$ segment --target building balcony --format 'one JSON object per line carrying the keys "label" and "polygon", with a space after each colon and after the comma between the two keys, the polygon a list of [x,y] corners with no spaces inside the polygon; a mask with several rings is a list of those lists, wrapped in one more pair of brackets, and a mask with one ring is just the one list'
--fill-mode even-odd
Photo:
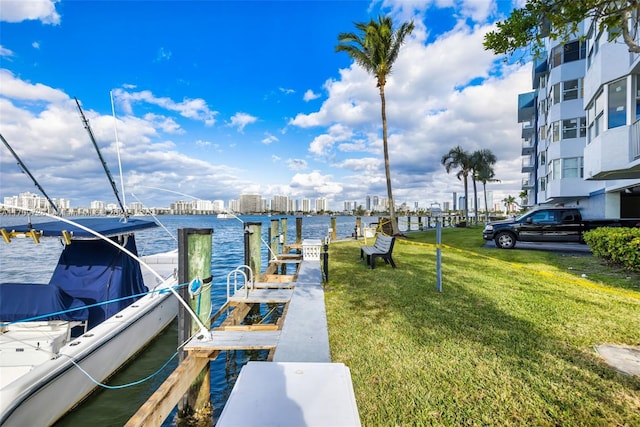
{"label": "building balcony", "polygon": [[521,94],[518,95],[518,122],[520,123],[529,122],[533,123],[535,115],[536,109],[537,92],[535,91]]}
{"label": "building balcony", "polygon": [[592,180],[640,179],[640,121],[636,121],[633,125],[609,129],[590,142],[584,149],[584,169],[585,179]]}
{"label": "building balcony", "polygon": [[522,190],[530,190],[534,189],[534,184],[533,180],[527,178],[523,178],[522,181]]}
{"label": "building balcony", "polygon": [[524,138],[528,138],[532,137],[535,133],[535,129],[534,122],[533,120],[529,120],[531,121],[523,122],[522,126],[522,130],[521,137]]}
{"label": "building balcony", "polygon": [[527,157],[522,159],[522,173],[529,173],[534,171],[534,167],[535,167],[533,159],[529,157]]}
{"label": "building balcony", "polygon": [[522,150],[521,155],[526,156],[530,156],[530,155],[535,153],[535,148],[536,150],[535,144],[532,137],[528,139],[523,139],[522,142]]}

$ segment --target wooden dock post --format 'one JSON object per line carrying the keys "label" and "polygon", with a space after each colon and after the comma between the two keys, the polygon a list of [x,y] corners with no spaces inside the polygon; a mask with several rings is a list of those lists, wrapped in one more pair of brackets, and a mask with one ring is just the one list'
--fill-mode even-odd
{"label": "wooden dock post", "polygon": [[[179,283],[188,283],[179,289],[179,294],[190,306],[205,326],[210,327],[211,298],[210,285],[212,280],[211,273],[212,239],[213,228],[179,228],[178,233],[178,246],[179,250],[178,275]],[[211,417],[210,398],[209,400],[210,387],[209,365],[207,364],[194,381],[188,391],[178,403],[178,417],[182,419],[193,417],[194,413],[204,417]],[[192,320],[190,315],[183,306],[179,304],[178,321],[178,345],[186,341],[198,330],[198,326]],[[185,360],[185,352],[180,352],[179,362]],[[194,287],[191,282],[199,279],[199,288]]]}
{"label": "wooden dock post", "polygon": [[331,217],[330,221],[331,225],[331,237],[330,235],[331,240],[336,240],[337,236],[336,221],[336,217]]}
{"label": "wooden dock post", "polygon": [[[268,259],[276,258],[280,251],[279,249],[280,243],[279,220],[273,218],[270,223],[269,233],[268,234],[269,244]],[[281,265],[280,269],[283,275],[286,269],[286,265]],[[276,263],[275,270],[276,274],[278,274],[278,266]]]}
{"label": "wooden dock post", "polygon": [[244,244],[245,264],[250,267],[254,275],[256,282],[261,273],[261,235],[262,223],[258,222],[246,222],[244,225],[245,239]]}
{"label": "wooden dock post", "polygon": [[281,224],[281,228],[282,240],[283,245],[287,245],[287,238],[288,222],[288,218],[284,217],[280,219]]}
{"label": "wooden dock post", "polygon": [[359,236],[360,238],[362,235],[362,221],[361,217],[356,217],[356,224],[354,232],[354,238],[357,240]]}
{"label": "wooden dock post", "polygon": [[301,244],[302,242],[302,222],[303,218],[301,217],[296,217],[296,244]]}

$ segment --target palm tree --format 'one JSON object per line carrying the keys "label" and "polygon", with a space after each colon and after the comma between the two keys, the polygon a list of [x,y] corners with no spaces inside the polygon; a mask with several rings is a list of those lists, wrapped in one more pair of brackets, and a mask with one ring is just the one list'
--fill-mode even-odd
{"label": "palm tree", "polygon": [[392,193],[390,167],[388,151],[385,88],[387,77],[391,72],[394,63],[398,56],[400,48],[404,42],[405,37],[413,31],[414,27],[413,21],[404,23],[394,32],[392,18],[379,16],[377,21],[372,19],[367,23],[355,23],[355,27],[359,30],[360,34],[350,33],[339,33],[338,38],[339,43],[336,47],[336,52],[345,52],[359,65],[376,78],[381,100],[381,108],[384,158],[390,218],[394,235],[400,234],[395,213],[395,204]]}
{"label": "palm tree", "polygon": [[[476,150],[472,155],[473,173],[472,177],[474,186],[474,192],[475,200],[477,200],[476,186],[476,182],[479,181],[483,184],[483,189],[485,206],[486,220],[488,223],[488,211],[486,189],[486,183],[500,181],[494,178],[495,174],[493,167],[497,160],[496,156],[488,149]],[[476,215],[475,213],[476,223],[478,220],[478,210],[476,206]]]}
{"label": "palm tree", "polygon": [[450,173],[452,168],[460,168],[460,171],[456,175],[458,179],[462,179],[464,183],[465,203],[464,210],[465,218],[468,218],[468,177],[472,170],[472,162],[471,157],[460,145],[455,147],[442,157],[441,162],[445,167],[447,173]]}
{"label": "palm tree", "polygon": [[509,196],[505,197],[502,201],[506,208],[506,212],[507,214],[514,209],[513,205],[516,204],[516,200],[514,196],[508,195]]}
{"label": "palm tree", "polygon": [[522,190],[519,194],[519,196],[518,196],[521,200],[522,203],[521,206],[525,206],[528,205],[528,193],[526,190]]}

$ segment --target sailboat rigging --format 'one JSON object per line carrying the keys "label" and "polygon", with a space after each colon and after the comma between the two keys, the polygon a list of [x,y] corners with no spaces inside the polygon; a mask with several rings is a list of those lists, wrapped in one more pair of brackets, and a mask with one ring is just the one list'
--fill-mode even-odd
{"label": "sailboat rigging", "polygon": [[104,159],[98,146],[88,121],[84,114],[79,102],[77,98],[74,98],[77,106],[80,113],[83,124],[88,133],[91,140],[97,152],[98,156],[100,160],[111,185],[116,198],[122,211],[125,219],[129,217],[126,209],[119,195],[116,185],[109,169]]}
{"label": "sailboat rigging", "polygon": [[47,194],[42,187],[35,178],[30,172],[26,166],[4,137],[0,133],[0,138],[4,144],[14,157],[18,163],[23,172],[27,174],[34,183],[35,185],[48,201],[56,213],[60,214],[57,206]]}

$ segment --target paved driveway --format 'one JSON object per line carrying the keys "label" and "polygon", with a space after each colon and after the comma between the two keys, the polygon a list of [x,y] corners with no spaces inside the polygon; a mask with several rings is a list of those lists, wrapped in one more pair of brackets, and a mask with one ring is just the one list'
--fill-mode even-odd
{"label": "paved driveway", "polygon": [[[515,248],[510,250],[538,250],[542,251],[563,253],[567,254],[588,256],[592,255],[589,245],[576,243],[562,243],[540,242],[517,242]],[[498,249],[494,241],[486,241],[484,247],[490,249]]]}

